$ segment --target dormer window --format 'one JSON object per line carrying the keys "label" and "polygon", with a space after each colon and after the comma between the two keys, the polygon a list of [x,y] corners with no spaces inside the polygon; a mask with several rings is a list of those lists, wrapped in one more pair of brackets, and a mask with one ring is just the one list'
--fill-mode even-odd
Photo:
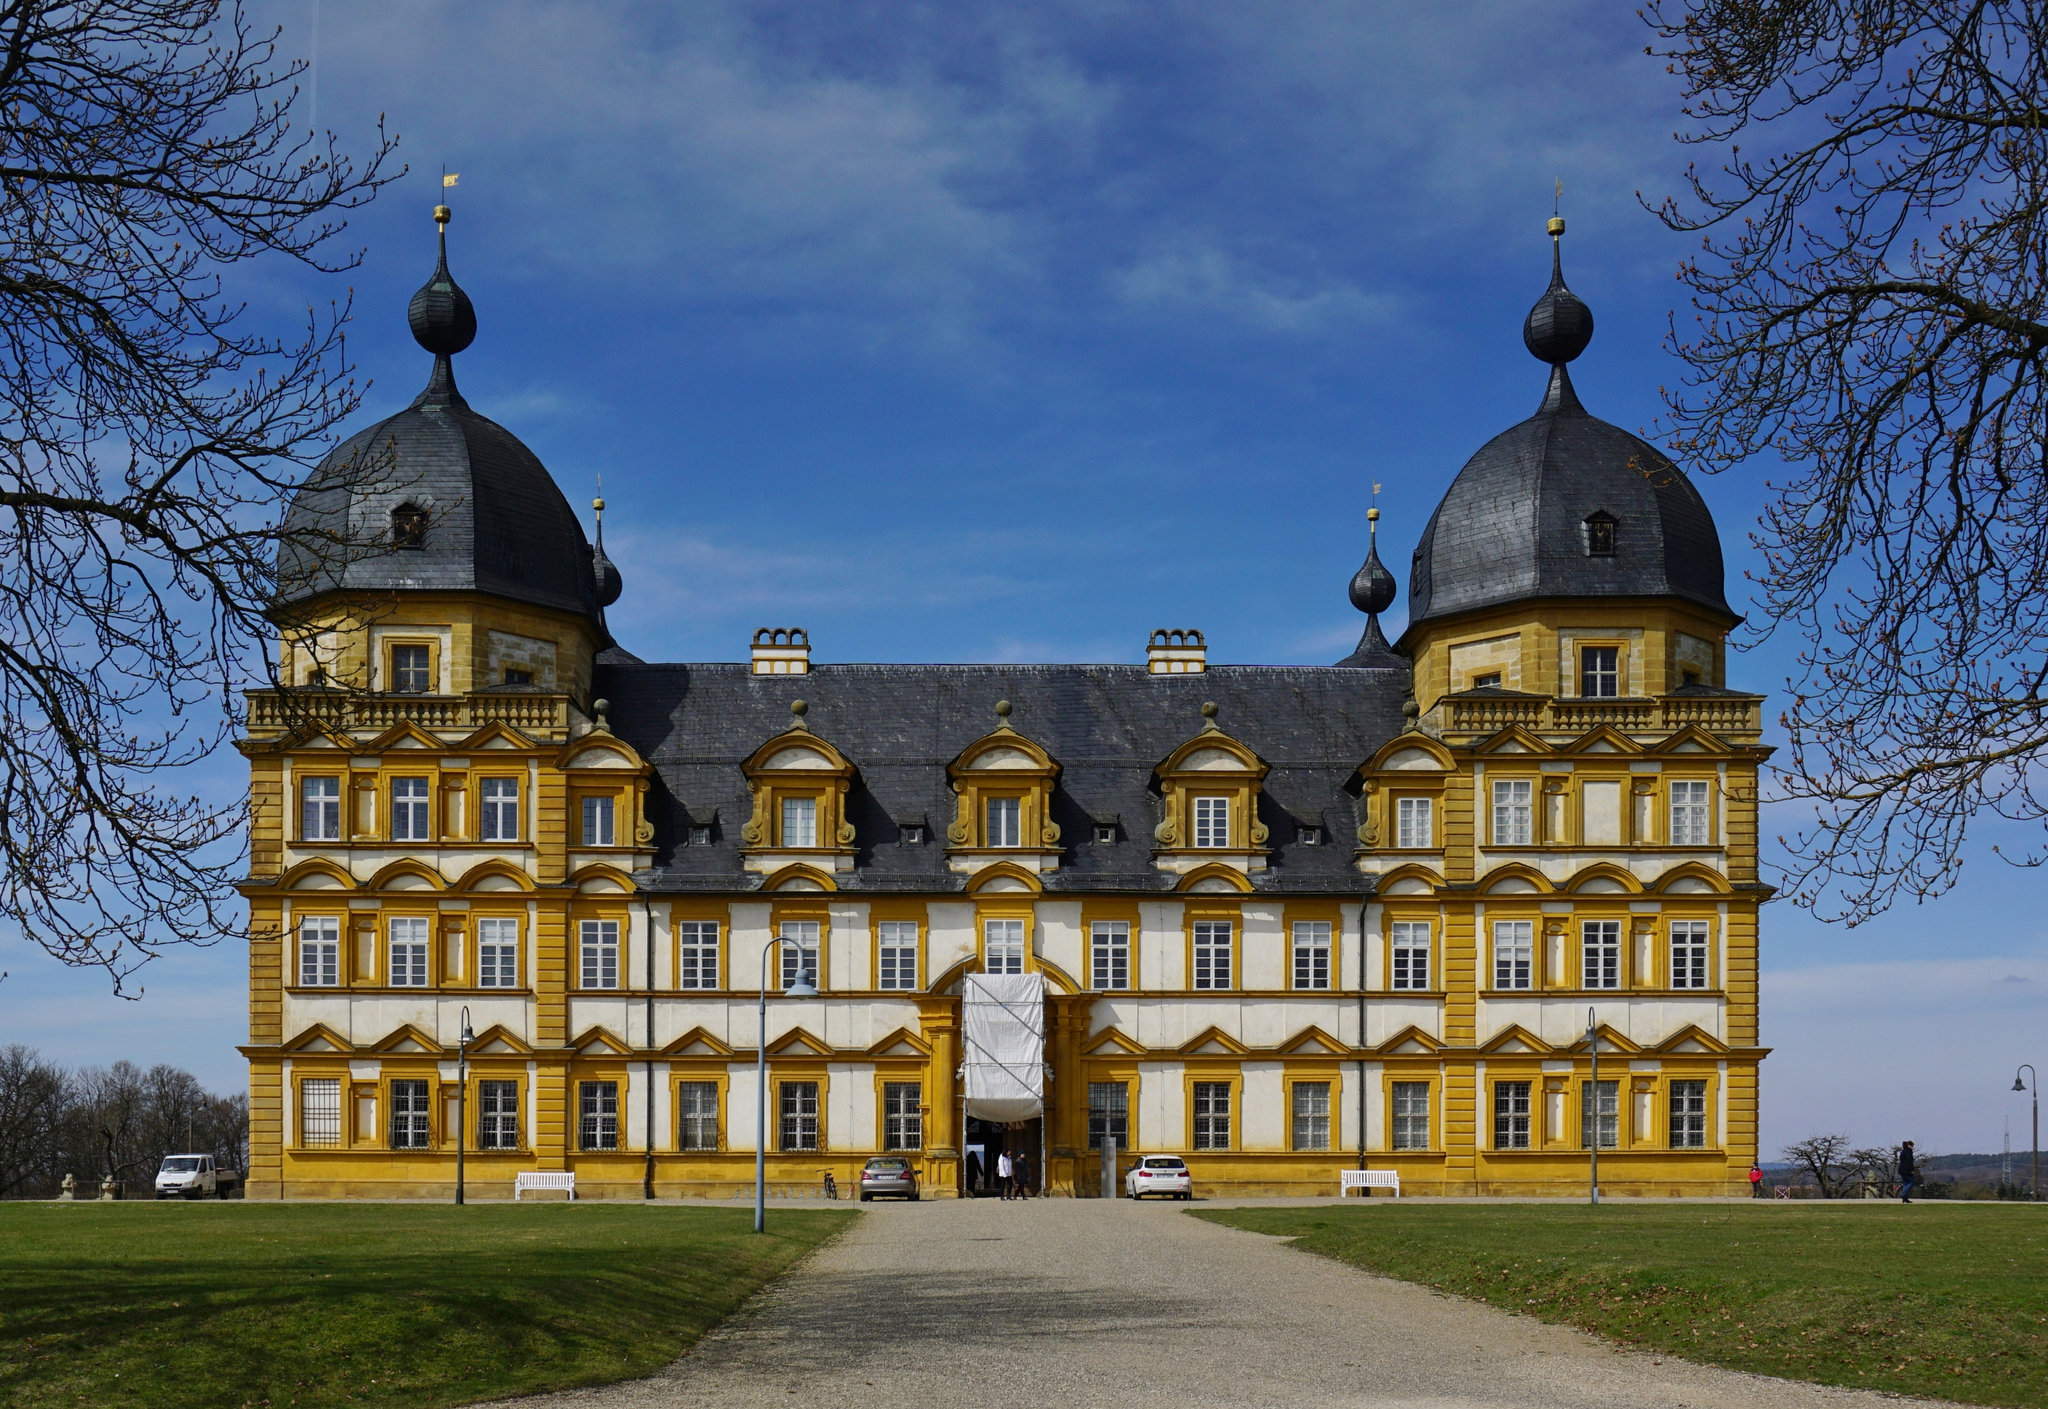
{"label": "dormer window", "polygon": [[1230,847],[1230,798],[1218,796],[1198,796],[1193,799],[1193,846],[1210,850]]}
{"label": "dormer window", "polygon": [[1105,845],[1114,844],[1117,839],[1117,826],[1113,824],[1096,823],[1094,827],[1094,843]]}
{"label": "dormer window", "polygon": [[1617,519],[1603,511],[1596,511],[1585,519],[1583,524],[1585,551],[1588,556],[1615,556]]}
{"label": "dormer window", "polygon": [[904,844],[923,844],[925,837],[925,827],[920,824],[902,824],[900,828],[900,841]]}
{"label": "dormer window", "polygon": [[397,549],[423,549],[428,523],[428,517],[424,509],[417,505],[409,503],[400,506],[392,511],[392,542]]}
{"label": "dormer window", "polygon": [[778,842],[779,847],[795,849],[808,849],[817,847],[817,800],[810,797],[783,797],[781,804],[781,825]]}
{"label": "dormer window", "polygon": [[504,683],[509,686],[514,685],[530,685],[534,682],[531,670],[508,669],[504,672]]}
{"label": "dormer window", "polygon": [[1298,844],[1304,846],[1320,846],[1323,841],[1323,832],[1321,828],[1316,826],[1303,826],[1298,829],[1297,838]]}
{"label": "dormer window", "polygon": [[985,845],[994,848],[1012,848],[1020,845],[1020,827],[1021,799],[1013,797],[988,798],[986,805],[986,820]]}

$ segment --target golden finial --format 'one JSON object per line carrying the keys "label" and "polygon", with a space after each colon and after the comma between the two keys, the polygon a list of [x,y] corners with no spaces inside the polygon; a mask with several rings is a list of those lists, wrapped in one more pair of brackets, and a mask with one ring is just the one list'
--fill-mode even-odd
{"label": "golden finial", "polygon": [[1367,515],[1369,527],[1369,537],[1376,538],[1376,528],[1380,515],[1376,501],[1381,491],[1381,483],[1375,482],[1372,487],[1372,491],[1375,502],[1369,507]]}
{"label": "golden finial", "polygon": [[1562,176],[1556,179],[1553,214],[1548,222],[1547,229],[1550,236],[1554,239],[1560,238],[1565,231],[1565,222],[1561,216]]}
{"label": "golden finial", "polygon": [[[445,227],[452,217],[452,210],[445,204],[437,204],[434,209],[433,217],[438,226],[445,231]],[[444,190],[457,186],[460,173],[451,173],[443,166],[441,185]]]}

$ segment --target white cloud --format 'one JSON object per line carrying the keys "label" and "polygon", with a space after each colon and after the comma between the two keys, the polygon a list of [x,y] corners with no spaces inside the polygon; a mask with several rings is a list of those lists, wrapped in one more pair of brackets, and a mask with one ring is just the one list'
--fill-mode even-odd
{"label": "white cloud", "polygon": [[1124,303],[1135,307],[1225,319],[1265,332],[1289,334],[1311,333],[1381,320],[1387,316],[1391,301],[1344,281],[1312,282],[1290,279],[1267,270],[1248,267],[1216,247],[1188,241],[1178,241],[1141,257],[1138,262],[1113,275],[1111,283]]}

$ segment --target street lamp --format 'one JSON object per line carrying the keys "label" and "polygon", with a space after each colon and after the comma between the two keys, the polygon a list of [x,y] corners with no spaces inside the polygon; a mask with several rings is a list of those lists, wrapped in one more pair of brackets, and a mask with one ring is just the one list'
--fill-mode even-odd
{"label": "street lamp", "polygon": [[[2021,1064],[2020,1070],[2025,1071],[2034,1081],[2032,1089],[2032,1117],[2033,1121],[2032,1138],[2032,1162],[2030,1186],[2030,1201],[2039,1201],[2039,1122],[2038,1077],[2032,1064]],[[2011,1089],[2015,1092],[2027,1092],[2030,1086],[2016,1072],[2015,1082]]]}
{"label": "street lamp", "polygon": [[458,1045],[457,1177],[455,1204],[462,1205],[465,1201],[466,1065],[466,1048],[474,1040],[469,1011],[466,1005],[461,1009],[461,1026]]}
{"label": "street lamp", "polygon": [[1599,1201],[1598,1172],[1598,1153],[1600,1145],[1600,1125],[1599,1043],[1594,1008],[1589,1006],[1587,1036],[1591,1054],[1591,1080],[1587,1099],[1590,1104],[1584,1115],[1590,1149],[1589,1203],[1596,1206]]}
{"label": "street lamp", "polygon": [[804,947],[795,940],[781,935],[770,939],[762,951],[759,1017],[759,1043],[757,1049],[757,1144],[754,1232],[765,1232],[765,1159],[768,1115],[766,1049],[766,1027],[769,955],[783,944],[793,945],[798,951],[798,964],[795,979],[783,992],[784,996],[799,999],[809,999],[818,996],[818,991],[810,971],[803,963]]}

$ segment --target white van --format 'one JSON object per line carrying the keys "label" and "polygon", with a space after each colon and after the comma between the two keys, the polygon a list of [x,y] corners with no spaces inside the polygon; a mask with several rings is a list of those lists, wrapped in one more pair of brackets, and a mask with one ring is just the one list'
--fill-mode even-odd
{"label": "white van", "polygon": [[158,1198],[177,1196],[192,1199],[217,1195],[221,1191],[220,1180],[212,1155],[206,1154],[174,1154],[166,1156],[155,1178],[155,1193]]}

